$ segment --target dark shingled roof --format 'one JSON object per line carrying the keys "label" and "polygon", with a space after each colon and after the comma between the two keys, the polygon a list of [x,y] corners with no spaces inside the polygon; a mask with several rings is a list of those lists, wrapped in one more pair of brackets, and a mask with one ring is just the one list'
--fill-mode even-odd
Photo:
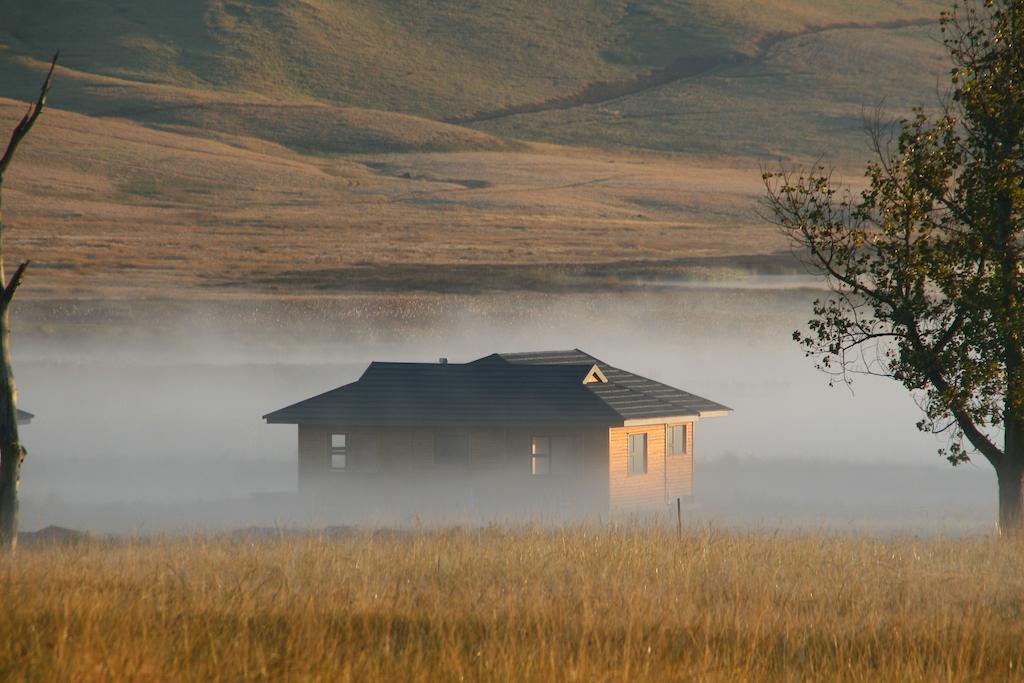
{"label": "dark shingled roof", "polygon": [[[730,410],[721,405],[608,365],[579,350],[551,352],[495,354],[464,364],[372,362],[359,380],[263,416],[269,423],[306,423],[384,425],[497,424],[616,424],[625,420],[673,416],[693,416]],[[595,364],[609,381],[583,384]]]}

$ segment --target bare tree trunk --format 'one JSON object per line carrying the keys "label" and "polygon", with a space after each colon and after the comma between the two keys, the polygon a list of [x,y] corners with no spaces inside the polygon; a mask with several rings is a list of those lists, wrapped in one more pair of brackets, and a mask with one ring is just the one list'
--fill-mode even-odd
{"label": "bare tree trunk", "polygon": [[0,311],[0,548],[16,549],[19,518],[19,504],[18,493],[21,465],[24,459],[26,452],[19,439],[16,412],[17,390],[15,380],[12,372],[9,339],[9,303],[2,303]]}
{"label": "bare tree trunk", "polygon": [[4,175],[9,167],[19,144],[27,135],[44,109],[59,54],[54,57],[36,103],[32,105],[14,130],[3,155],[0,159],[0,550],[5,549],[12,552],[16,549],[19,514],[18,490],[20,482],[20,471],[26,452],[20,441],[17,424],[17,389],[12,368],[10,345],[10,305],[24,275],[28,262],[22,262],[8,282],[4,270],[4,227],[2,217],[2,191]]}

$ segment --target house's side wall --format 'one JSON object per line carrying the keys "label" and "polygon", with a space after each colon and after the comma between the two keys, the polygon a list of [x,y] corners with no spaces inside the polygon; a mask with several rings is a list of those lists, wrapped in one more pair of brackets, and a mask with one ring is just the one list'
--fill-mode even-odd
{"label": "house's side wall", "polygon": [[[692,493],[693,469],[693,423],[688,423],[686,454],[666,455],[667,430],[669,423],[649,425],[628,427],[614,427],[609,429],[609,504],[612,512],[640,512],[664,510],[677,497],[689,497]],[[647,434],[647,472],[643,474],[630,474],[628,470],[628,435],[642,433]]]}
{"label": "house's side wall", "polygon": [[[609,494],[611,512],[628,512],[661,509],[665,508],[665,426],[663,424],[632,427],[614,427],[609,430],[609,461],[610,471]],[[628,474],[628,435],[639,433],[647,433],[647,458],[648,468],[645,474]]]}
{"label": "house's side wall", "polygon": [[307,493],[311,484],[330,475],[329,435],[331,429],[318,425],[298,425],[298,485],[300,493]]}
{"label": "house's side wall", "polygon": [[[459,515],[469,517],[513,518],[524,515],[532,519],[606,516],[609,510],[608,489],[608,432],[606,427],[562,427],[542,426],[504,427],[376,427],[299,425],[299,491],[322,507],[338,507],[337,516],[347,518],[358,516],[385,519]],[[434,452],[436,438],[443,435],[467,435],[469,442],[469,463],[464,467],[446,467],[435,463]],[[531,438],[537,436],[561,437],[568,450],[552,458],[550,475],[536,476],[531,473]],[[330,434],[338,432],[347,434],[349,468],[344,473],[330,469]]]}
{"label": "house's side wall", "polygon": [[685,454],[666,455],[666,467],[667,499],[670,505],[678,498],[687,499],[693,494],[693,487],[694,422],[687,423],[669,423],[665,429],[672,425],[685,424],[686,428],[686,443]]}

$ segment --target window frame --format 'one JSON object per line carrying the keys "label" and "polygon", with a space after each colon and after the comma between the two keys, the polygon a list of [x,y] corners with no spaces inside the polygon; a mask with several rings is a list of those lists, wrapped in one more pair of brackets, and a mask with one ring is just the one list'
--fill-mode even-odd
{"label": "window frame", "polygon": [[[552,471],[552,436],[531,436],[530,446],[531,464],[530,473],[532,477],[546,477],[551,475]],[[541,441],[546,442],[546,451],[542,454],[537,453],[537,444]],[[546,461],[546,471],[538,471],[538,461]]]}
{"label": "window frame", "polygon": [[[687,455],[689,452],[688,446],[690,426],[686,423],[681,424],[667,425],[666,444],[666,451],[669,456],[677,457]],[[681,441],[678,445],[675,439],[672,435],[672,430],[679,429],[681,436]],[[674,449],[678,446],[678,450]]]}
{"label": "window frame", "polygon": [[[330,468],[332,472],[346,472],[350,471],[350,464],[348,454],[349,432],[339,432],[331,431],[328,437],[328,451]],[[343,437],[344,442],[344,446],[336,446],[334,440],[337,435]],[[335,464],[335,458],[340,456],[343,460],[344,464],[340,467]]]}
{"label": "window frame", "polygon": [[[648,474],[649,470],[648,443],[648,435],[646,431],[627,434],[627,476],[642,476]],[[637,458],[638,454],[635,453],[633,445],[635,439],[642,439],[642,452],[639,454],[642,460],[642,468],[637,466]]]}

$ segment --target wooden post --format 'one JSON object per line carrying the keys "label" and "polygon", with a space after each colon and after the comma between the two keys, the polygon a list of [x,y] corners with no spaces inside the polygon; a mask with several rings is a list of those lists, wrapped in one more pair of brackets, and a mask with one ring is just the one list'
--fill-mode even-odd
{"label": "wooden post", "polygon": [[677,521],[677,531],[680,538],[682,535],[682,530],[681,507],[681,497],[677,497],[676,501]]}

